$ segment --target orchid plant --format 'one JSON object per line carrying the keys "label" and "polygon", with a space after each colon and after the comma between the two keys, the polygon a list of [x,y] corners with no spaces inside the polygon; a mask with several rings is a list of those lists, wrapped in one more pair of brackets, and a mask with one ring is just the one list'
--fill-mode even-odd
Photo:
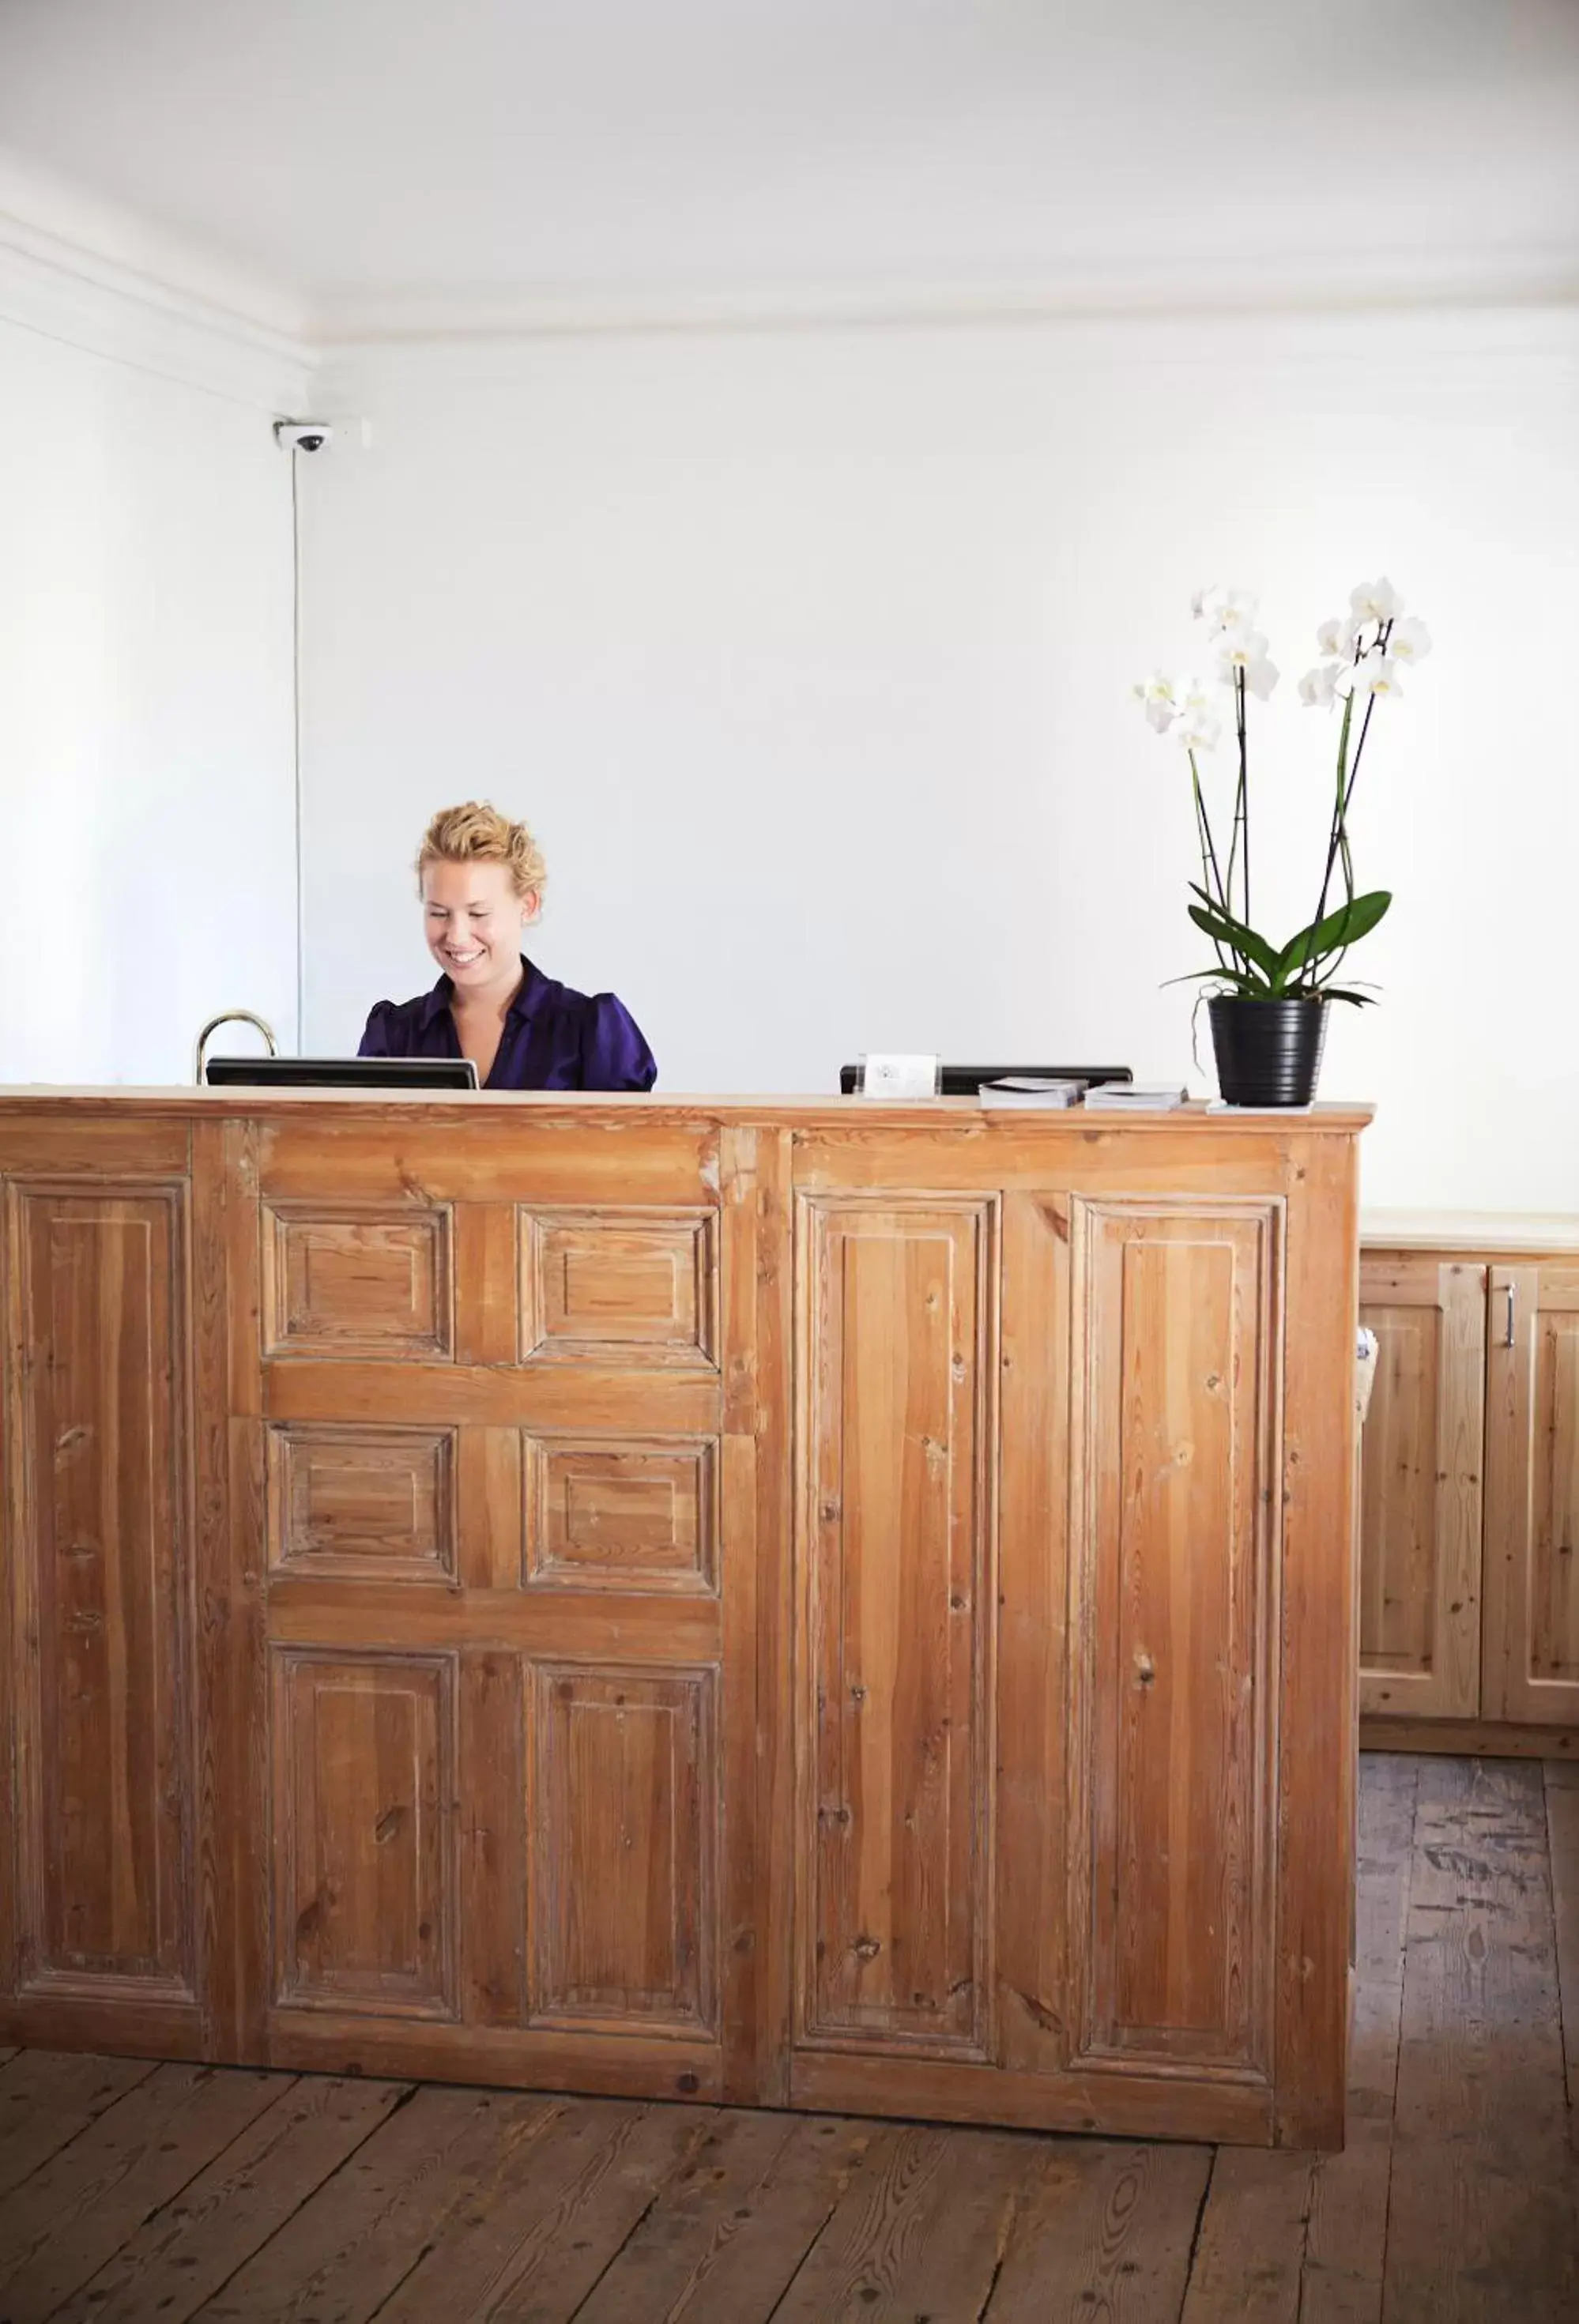
{"label": "orchid plant", "polygon": [[[1400,677],[1430,651],[1430,635],[1422,621],[1405,617],[1402,600],[1386,577],[1352,591],[1350,614],[1322,622],[1316,635],[1322,659],[1299,681],[1299,700],[1307,706],[1341,710],[1333,808],[1319,895],[1314,918],[1280,946],[1257,932],[1251,919],[1250,796],[1248,776],[1248,702],[1268,700],[1279,678],[1256,622],[1257,600],[1242,590],[1214,587],[1196,593],[1191,609],[1205,629],[1214,667],[1211,678],[1177,679],[1158,672],[1132,688],[1154,730],[1171,734],[1187,759],[1203,870],[1188,915],[1213,943],[1216,964],[1194,974],[1212,981],[1223,994],[1254,1001],[1340,1001],[1364,1006],[1370,995],[1336,981],[1350,948],[1379,924],[1392,900],[1388,890],[1356,893],[1348,828],[1349,811],[1377,706],[1401,694]],[[1218,844],[1201,778],[1199,759],[1222,739],[1223,692],[1233,724],[1238,764],[1227,853]]]}

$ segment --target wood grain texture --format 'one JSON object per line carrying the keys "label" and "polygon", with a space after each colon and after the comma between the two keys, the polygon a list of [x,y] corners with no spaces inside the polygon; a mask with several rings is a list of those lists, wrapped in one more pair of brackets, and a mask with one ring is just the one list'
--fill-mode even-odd
{"label": "wood grain texture", "polygon": [[1534,2324],[1557,2324],[1579,2306],[1578,2185],[1569,2143],[1540,1768],[1532,1766],[1431,1760],[1421,1762],[1403,1995],[1384,2309],[1389,2324],[1517,2316]]}
{"label": "wood grain texture", "polygon": [[521,1356],[522,1361],[628,1363],[651,1368],[711,1369],[716,1360],[717,1296],[716,1221],[713,1209],[675,1213],[612,1209],[523,1210],[521,1214]]}
{"label": "wood grain texture", "polygon": [[0,2204],[0,2311],[10,2324],[41,2324],[63,2301],[87,2284],[150,2215],[171,2200],[282,2094],[272,2076],[168,2063],[152,2070]]}
{"label": "wood grain texture", "polygon": [[527,1434],[524,1444],[526,1510],[525,1575],[528,1582],[583,1589],[713,1593],[717,1587],[718,1466],[716,1440],[549,1438]]}
{"label": "wood grain texture", "polygon": [[1545,1770],[1544,1782],[1561,2014],[1571,2135],[1579,2146],[1579,1772],[1571,1766],[1551,1766]]}
{"label": "wood grain texture", "polygon": [[444,1655],[337,1655],[282,1649],[273,1665],[275,1932],[275,1994],[278,2004],[449,2016],[455,2012],[458,1935],[455,1748],[456,1678],[453,1658]]}
{"label": "wood grain texture", "polygon": [[8,2196],[115,2102],[154,2070],[153,2061],[23,2051],[0,2070],[0,2196]]}
{"label": "wood grain texture", "polygon": [[523,2149],[531,2150],[552,2130],[559,2112],[553,2100],[533,2096],[431,2088],[420,2090],[379,2125],[343,2166],[290,2218],[204,2309],[209,2324],[365,2324],[399,2288],[429,2248],[457,2238],[466,2218],[485,2197],[491,2174],[509,2171]]}
{"label": "wood grain texture", "polygon": [[989,1462],[995,1366],[996,1210],[978,1202],[873,1204],[827,1197],[806,1206],[801,1369],[806,1382],[801,1775],[801,2042],[984,2050],[988,2029],[991,1862],[992,1508]]}
{"label": "wood grain texture", "polygon": [[1473,1717],[1479,1709],[1485,1400],[1487,1268],[1478,1264],[1423,1254],[1365,1254],[1361,1266],[1361,1319],[1379,1338],[1378,1364],[1362,1445],[1360,1703],[1364,1715]]}
{"label": "wood grain texture", "polygon": [[1213,2158],[1209,2148],[1061,2142],[1050,2151],[1036,2152],[1021,2188],[1002,2270],[984,2313],[984,2324],[1049,2324],[1049,2319],[1103,2318],[1114,2324],[1177,2324],[1189,2275]]}
{"label": "wood grain texture", "polygon": [[1309,2153],[1249,2153],[1223,2149],[1214,2159],[1187,2296],[1181,2313],[1181,2324],[1226,2324],[1226,2319],[1254,2319],[1254,2324],[1299,2324],[1301,2280],[1315,2160]]}
{"label": "wood grain texture", "polygon": [[1344,2150],[1319,2156],[1312,2182],[1301,2292],[1300,2324],[1381,2324],[1397,2080],[1418,1775],[1414,1760],[1392,1756],[1368,1761],[1360,1792],[1356,1978],[1350,2053],[1349,2101]]}
{"label": "wood grain texture", "polygon": [[[1297,2316],[1301,2324],[1390,2324],[1393,2316],[1545,2321],[1572,2310],[1579,2232],[1552,2000],[1564,1974],[1562,1800],[1579,1796],[1571,1768],[1481,1768],[1394,1757],[1368,1760],[1362,1786],[1359,1940],[1348,2148],[1321,2155],[919,2129],[917,2126],[511,2095],[485,2107],[476,2089],[431,2089],[325,2171],[325,2125],[314,2103],[282,2126],[281,2107],[346,2085],[131,2064],[27,2055],[0,2063],[0,2139],[19,2067],[30,2077],[17,2117],[36,2163],[0,2204],[0,2314],[31,2324],[66,2297],[69,2313],[286,2317],[343,2324],[376,2313],[387,2324],[524,2324],[865,2316],[1015,2324],[1097,2313],[1123,2324]],[[885,2061],[888,2076],[990,2073],[956,2061]],[[849,2055],[801,2061],[861,2075],[867,2061]],[[1012,2074],[1007,2084],[1059,2089],[1059,2077]],[[428,2024],[420,2036],[447,2043],[457,2029]]]}
{"label": "wood grain texture", "polygon": [[197,1972],[191,1817],[196,1787],[191,1708],[192,1620],[184,1190],[13,1185],[9,1191],[10,1407],[13,1634],[24,1649],[15,1667],[16,1900],[19,1983],[67,1985],[88,1999],[106,1985],[191,1995]]}
{"label": "wood grain texture", "polygon": [[456,1431],[346,1426],[319,1424],[268,1430],[267,1448],[271,1570],[327,1575],[352,1575],[387,1582],[457,1577]]}
{"label": "wood grain texture", "polygon": [[1003,1204],[996,1733],[998,1843],[996,1874],[997,2059],[1008,2069],[1057,2074],[1067,2065],[1071,2043],[1067,2007],[1069,1805],[1066,1702],[1069,1608],[1069,1475],[1071,1400],[1063,1351],[1070,1348],[1070,1204],[1065,1197],[1011,1193]]}
{"label": "wood grain texture", "polygon": [[403,1213],[359,1205],[267,1204],[263,1212],[263,1350],[272,1355],[448,1358],[454,1351],[452,1220],[447,1208]]}
{"label": "wood grain texture", "polygon": [[1313,1139],[1302,1146],[1287,1218],[1282,1383],[1282,1532],[1279,1598],[1280,1650],[1278,1704],[1275,2078],[1277,2144],[1334,2148],[1342,2144],[1355,1821],[1357,1635],[1353,1580],[1357,1463],[1353,1386],[1358,1284],[1356,1150]]}
{"label": "wood grain texture", "polygon": [[531,2017],[541,2025],[586,2023],[606,2030],[624,2021],[648,2033],[670,2028],[694,2036],[716,2027],[718,1978],[715,1682],[711,1672],[660,1674],[539,1665],[531,1672],[529,1702],[528,1794],[532,1847],[529,1896]]}
{"label": "wood grain texture", "polygon": [[383,2310],[379,2324],[429,2324],[436,2315],[476,2324],[557,2324],[574,2316],[659,2196],[700,2148],[711,2115],[595,2100],[562,2100],[549,2135],[518,2142],[483,2180],[454,2232],[440,2235]]}
{"label": "wood grain texture", "polygon": [[54,2312],[61,2324],[186,2324],[382,2123],[404,2095],[400,2085],[325,2079],[285,2085],[270,2107],[171,2200],[153,2212],[93,2278]]}
{"label": "wood grain texture", "polygon": [[780,2299],[873,2144],[886,2135],[868,2126],[730,2111],[711,2122],[687,2164],[673,2175],[582,2310],[578,2324],[650,2324],[652,2319],[728,2317],[734,2324],[762,2324],[780,2311]]}
{"label": "wood grain texture", "polygon": [[1570,1762],[1579,1759],[1579,1725],[1551,1727],[1489,1720],[1463,1720],[1368,1719],[1360,1722],[1361,1750],[1378,1753],[1404,1752],[1459,1757],[1528,1757]]}
{"label": "wood grain texture", "polygon": [[1552,1261],[1491,1268],[1491,1314],[1498,1325],[1511,1312],[1512,1334],[1495,1329],[1491,1343],[1486,1507],[1486,1716],[1521,1723],[1579,1723],[1579,1264]]}
{"label": "wood grain texture", "polygon": [[972,2324],[988,2300],[1030,2158],[1022,2144],[1009,2136],[982,2132],[953,2144],[938,2132],[907,2126],[880,2135],[854,2176],[842,2201],[775,2312],[775,2324],[813,2324],[813,2319],[872,2317],[897,2324],[924,2312],[940,2324]]}
{"label": "wood grain texture", "polygon": [[[573,1102],[421,1105],[235,1098],[60,1102],[58,1172],[37,1107],[0,1100],[0,1172],[22,1151],[47,1203],[173,1203],[186,1383],[169,1408],[184,1483],[187,1950],[178,1983],[135,1974],[92,1994],[57,1977],[0,2000],[0,2034],[565,2089],[1242,2140],[1331,2135],[1342,2075],[1348,1809],[1353,1581],[1330,1547],[1348,1525],[1353,1261],[1353,1113],[1250,1125],[1190,1115],[1110,1125],[993,1120],[975,1109]],[[1089,1352],[1113,1344],[1133,1360],[1097,1406],[1120,1453],[1122,1513],[1093,1554],[1081,1480],[1106,1459],[1088,1422]],[[1075,1280],[1079,1218],[1205,1219],[1208,1250],[1147,1230],[1095,1299]],[[100,1132],[166,1174],[98,1185],[86,1160]],[[1100,1603],[1106,1707],[1093,1728],[1087,1627]],[[1096,1803],[1118,1898],[1086,1844]],[[5,1676],[26,1694],[28,1639],[15,1634]],[[1178,1458],[1131,1469],[1150,1428]]]}
{"label": "wood grain texture", "polygon": [[1075,1498],[1079,1540],[1073,1582],[1077,1645],[1071,1657],[1074,1819],[1071,1982],[1077,2012],[1072,2052],[1089,2069],[1110,2059],[1227,2068],[1264,2079],[1271,2069],[1270,1923],[1275,1834],[1272,1700],[1276,1671],[1277,1534],[1271,1504],[1278,1451],[1274,1358],[1280,1333],[1281,1216],[1274,1207],[1076,1204]]}

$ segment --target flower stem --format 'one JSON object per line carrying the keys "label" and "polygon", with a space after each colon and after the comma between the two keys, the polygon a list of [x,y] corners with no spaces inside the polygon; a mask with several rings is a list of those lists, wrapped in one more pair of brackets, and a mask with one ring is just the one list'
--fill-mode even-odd
{"label": "flower stem", "polygon": [[[1333,872],[1341,854],[1344,861],[1349,901],[1353,899],[1352,863],[1349,853],[1346,820],[1377,697],[1369,696],[1352,766],[1346,766],[1346,751],[1351,728],[1353,697],[1352,694],[1346,698],[1339,747],[1337,793],[1324,880],[1314,927],[1325,918]],[[1316,985],[1316,963],[1313,957],[1306,963],[1306,973],[1313,991]]]}
{"label": "flower stem", "polygon": [[[1208,893],[1214,892],[1226,915],[1228,908],[1194,752],[1187,753],[1191,775],[1192,789],[1202,861],[1203,882]],[[1214,937],[1213,941],[1220,966],[1227,970],[1229,964],[1222,940]]]}

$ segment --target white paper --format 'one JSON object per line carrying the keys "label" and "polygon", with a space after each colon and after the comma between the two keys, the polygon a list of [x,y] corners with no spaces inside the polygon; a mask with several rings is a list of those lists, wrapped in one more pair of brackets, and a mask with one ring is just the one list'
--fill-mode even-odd
{"label": "white paper", "polygon": [[939,1059],[936,1054],[873,1053],[864,1056],[862,1094],[867,1098],[899,1099],[931,1098],[937,1092]]}

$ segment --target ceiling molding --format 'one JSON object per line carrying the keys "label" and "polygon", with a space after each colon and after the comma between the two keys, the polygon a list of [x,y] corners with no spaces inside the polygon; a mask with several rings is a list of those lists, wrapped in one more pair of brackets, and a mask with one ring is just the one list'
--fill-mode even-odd
{"label": "ceiling molding", "polygon": [[305,337],[95,249],[63,238],[25,219],[0,211],[0,318],[49,337],[245,404],[280,413],[300,412],[308,407],[319,357]]}
{"label": "ceiling molding", "polygon": [[1464,253],[1366,254],[1339,259],[1185,263],[1145,269],[1101,263],[1030,279],[958,278],[718,286],[685,290],[579,291],[573,289],[476,295],[346,296],[313,318],[312,342],[327,361],[383,345],[608,334],[992,323],[1067,319],[1309,314],[1449,308],[1572,307],[1579,304],[1579,250],[1556,248],[1467,256]]}

